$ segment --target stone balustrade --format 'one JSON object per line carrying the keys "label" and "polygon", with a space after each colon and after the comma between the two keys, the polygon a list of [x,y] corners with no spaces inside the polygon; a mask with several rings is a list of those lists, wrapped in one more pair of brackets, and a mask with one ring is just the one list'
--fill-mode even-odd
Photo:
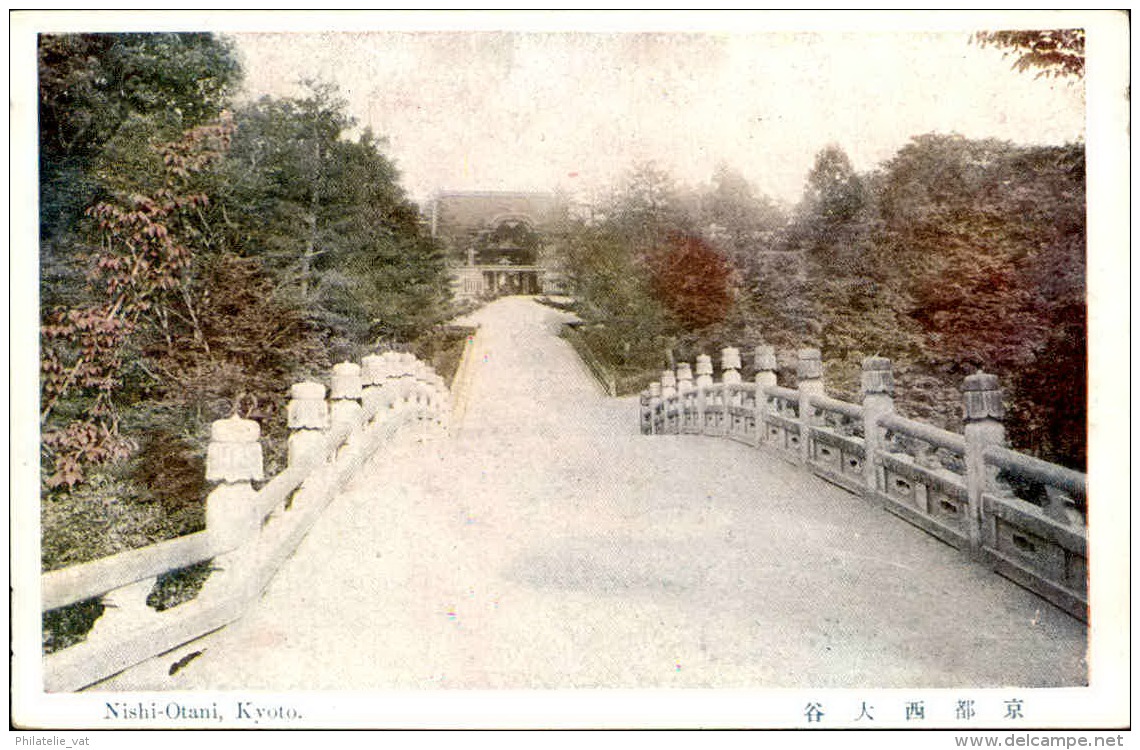
{"label": "stone balustrade", "polygon": [[[360,365],[344,361],[332,369],[329,389],[322,383],[305,381],[292,385],[286,414],[289,429],[287,469],[265,482],[259,424],[236,416],[214,422],[207,454],[206,480],[215,485],[206,500],[206,530],[42,575],[42,608],[44,612],[80,602],[101,599],[103,613],[81,643],[44,656],[44,684],[47,691],[72,691],[88,687],[129,667],[202,636],[234,620],[254,601],[335,495],[377,451],[400,431],[422,436],[431,429],[446,433],[452,401],[442,378],[412,355],[389,352],[365,357]],[[208,561],[212,572],[196,598],[158,613],[146,603],[158,576]],[[470,357],[471,339],[463,357]]]}
{"label": "stone balustrade", "polygon": [[694,368],[683,362],[642,393],[640,422],[642,434],[699,434],[723,437],[774,453],[825,480],[874,502],[1087,621],[1087,529],[1085,517],[1086,475],[1015,452],[1005,446],[1003,397],[996,377],[982,372],[966,377],[963,385],[964,435],[905,418],[894,410],[894,375],[889,358],[869,357],[863,361],[861,404],[849,403],[827,396],[823,383],[823,363],[818,349],[798,350],[795,388],[777,386],[775,349],[763,343],[754,349],[754,382],[742,382],[740,350],[730,347],[721,352],[721,379],[715,382],[711,356],[698,355]]}

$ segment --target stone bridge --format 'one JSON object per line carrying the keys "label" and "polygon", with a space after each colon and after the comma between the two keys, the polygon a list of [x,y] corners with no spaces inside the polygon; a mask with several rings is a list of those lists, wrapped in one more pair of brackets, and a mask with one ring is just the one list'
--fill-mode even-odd
{"label": "stone bridge", "polygon": [[438,431],[400,439],[381,451],[329,505],[253,607],[229,627],[131,669],[96,687],[101,690],[365,690],[443,688],[776,688],[1074,686],[1087,684],[1086,625],[906,522],[765,450],[697,435],[642,435],[637,398],[607,398],[558,331],[569,316],[522,297],[508,297],[486,306],[467,320],[480,326],[450,438]]}

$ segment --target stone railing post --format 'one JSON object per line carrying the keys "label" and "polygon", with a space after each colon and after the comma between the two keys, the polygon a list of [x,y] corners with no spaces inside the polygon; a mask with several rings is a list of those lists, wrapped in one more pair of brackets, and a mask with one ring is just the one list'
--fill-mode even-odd
{"label": "stone railing post", "polygon": [[696,376],[696,388],[706,388],[714,383],[712,378],[713,370],[712,360],[710,356],[705,354],[697,355],[695,371]]}
{"label": "stone railing post", "polygon": [[676,380],[674,373],[670,368],[662,371],[660,382],[662,391],[661,396],[663,404],[664,418],[664,424],[663,431],[668,434],[673,434],[679,432],[677,422],[679,418],[677,395]]}
{"label": "stone railing post", "polygon": [[650,404],[651,393],[649,387],[640,392],[639,402],[640,406],[641,424],[641,434],[645,435],[652,434],[652,416]]}
{"label": "stone railing post", "polygon": [[658,422],[658,408],[662,403],[662,388],[659,382],[650,383],[649,389],[650,393],[649,407],[650,413],[650,426],[652,434],[660,434],[662,430]]}
{"label": "stone railing post", "polygon": [[291,468],[299,466],[310,466],[327,460],[327,456],[322,455],[326,434],[330,421],[329,408],[325,400],[325,386],[315,382],[301,382],[293,385],[291,389],[291,399],[287,408],[287,423],[291,432],[288,442],[288,464]]}
{"label": "stone railing post", "polygon": [[719,434],[723,436],[729,436],[738,434],[740,430],[742,419],[733,413],[733,408],[741,405],[742,395],[738,387],[743,382],[739,371],[742,365],[739,349],[735,347],[726,347],[721,350],[722,384],[722,400],[723,404],[722,419]]}
{"label": "stone railing post", "polygon": [[690,364],[686,362],[676,364],[676,376],[678,399],[678,433],[683,433],[692,429],[691,421],[693,417],[689,402],[689,394],[694,391],[693,376]]}
{"label": "stone railing post", "polygon": [[333,367],[330,392],[331,408],[330,419],[331,425],[351,424],[357,420],[362,410],[363,386],[361,367],[353,362],[342,362]]}
{"label": "stone railing post", "polygon": [[408,400],[418,427],[417,434],[422,438],[426,433],[426,424],[430,419],[428,412],[430,401],[430,376],[429,369],[425,363],[413,358],[408,364],[407,369],[408,375]]}
{"label": "stone railing post", "polygon": [[682,394],[693,390],[694,386],[692,369],[690,364],[686,362],[677,363],[675,376],[676,380],[678,393]]}
{"label": "stone railing post", "polygon": [[765,388],[777,385],[777,377],[776,373],[777,365],[774,347],[764,344],[755,347],[754,354],[754,365],[756,370],[755,379],[756,385]]}
{"label": "stone railing post", "polygon": [[726,347],[721,351],[722,369],[722,382],[731,385],[739,384],[743,381],[739,372],[742,365],[739,349],[734,347]]}
{"label": "stone railing post", "polygon": [[711,356],[704,354],[699,354],[696,359],[695,371],[696,377],[696,387],[698,391],[697,404],[699,427],[698,433],[704,434],[706,430],[706,411],[709,395],[707,389],[713,385],[713,368]]}
{"label": "stone railing post", "polygon": [[754,350],[755,382],[757,390],[756,397],[756,414],[757,444],[767,443],[767,424],[765,420],[765,414],[769,412],[768,401],[765,390],[769,387],[777,386],[777,363],[774,347],[766,344],[758,344]]}
{"label": "stone railing post", "polygon": [[799,424],[800,432],[799,441],[802,461],[807,464],[811,457],[811,427],[814,422],[812,415],[814,410],[810,403],[810,397],[824,395],[821,354],[819,349],[805,348],[797,351],[797,387],[799,391]]}
{"label": "stone railing post", "polygon": [[980,554],[983,541],[983,528],[982,495],[996,478],[996,469],[986,465],[983,452],[989,446],[1005,444],[1004,408],[997,376],[980,372],[966,377],[963,384],[963,393],[966,477],[968,500],[967,518],[970,544],[975,554]]}
{"label": "stone railing post", "polygon": [[430,365],[422,362],[422,372],[417,377],[422,419],[425,430],[425,436],[429,436],[431,426],[444,427],[443,417],[446,411],[443,407],[446,396],[446,389],[441,378]]}
{"label": "stone railing post", "polygon": [[434,371],[428,363],[417,358],[410,354],[411,360],[411,368],[414,379],[419,383],[426,385],[430,385],[433,379]]}
{"label": "stone railing post", "polygon": [[206,499],[206,529],[216,547],[231,550],[214,557],[214,566],[219,572],[211,576],[198,598],[245,594],[253,581],[249,568],[253,542],[258,536],[262,523],[252,482],[263,480],[263,458],[259,423],[236,416],[213,422],[206,460],[206,481],[219,483]]}
{"label": "stone railing post", "polygon": [[362,401],[364,409],[372,414],[372,419],[383,419],[383,412],[387,411],[388,405],[386,399],[385,389],[388,380],[389,358],[382,355],[375,354],[362,357]]}
{"label": "stone railing post", "polygon": [[394,391],[396,399],[393,403],[397,409],[402,410],[410,408],[414,408],[417,397],[415,386],[418,361],[408,352],[392,352],[390,357],[391,365],[388,372],[389,384],[394,386]]}
{"label": "stone railing post", "polygon": [[739,393],[734,389],[730,399],[728,392],[730,386],[735,386],[742,383],[742,378],[739,371],[742,365],[739,349],[735,347],[726,347],[721,351],[722,371],[722,383],[726,386],[725,393],[725,406],[738,406],[740,398]]}
{"label": "stone railing post", "polygon": [[875,500],[880,485],[879,478],[879,458],[886,450],[884,429],[879,425],[880,418],[894,411],[894,389],[893,372],[891,360],[883,357],[866,357],[862,362],[861,390],[863,395],[864,419],[864,469],[867,497]]}

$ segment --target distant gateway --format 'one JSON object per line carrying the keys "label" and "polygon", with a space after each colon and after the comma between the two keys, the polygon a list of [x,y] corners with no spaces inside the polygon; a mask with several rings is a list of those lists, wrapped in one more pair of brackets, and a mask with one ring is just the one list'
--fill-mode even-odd
{"label": "distant gateway", "polygon": [[553,193],[511,192],[440,192],[433,200],[431,206],[431,233],[447,250],[454,294],[460,299],[516,294],[559,293],[561,289],[550,258],[550,240],[557,221],[565,216],[565,207]]}

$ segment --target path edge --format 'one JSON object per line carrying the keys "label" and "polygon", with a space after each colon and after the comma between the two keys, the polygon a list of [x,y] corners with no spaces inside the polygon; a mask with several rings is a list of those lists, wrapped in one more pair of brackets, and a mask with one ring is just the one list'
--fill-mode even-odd
{"label": "path edge", "polygon": [[471,364],[481,331],[481,326],[478,322],[471,325],[474,331],[468,335],[461,356],[459,365],[452,380],[451,390],[452,398],[452,423],[455,430],[462,429],[463,421],[468,404],[473,376]]}

